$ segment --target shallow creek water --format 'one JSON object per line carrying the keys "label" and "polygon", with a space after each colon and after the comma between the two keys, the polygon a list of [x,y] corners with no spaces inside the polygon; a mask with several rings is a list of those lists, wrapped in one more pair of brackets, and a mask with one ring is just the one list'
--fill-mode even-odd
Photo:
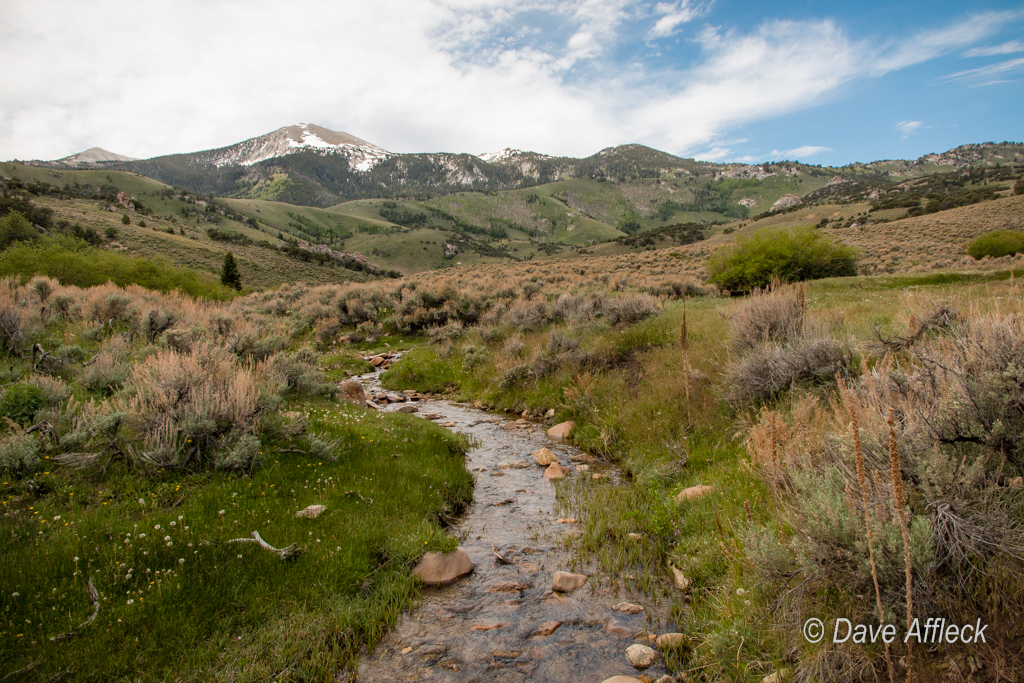
{"label": "shallow creek water", "polygon": [[[529,681],[560,683],[572,681],[600,681],[617,674],[640,675],[625,658],[625,648],[634,643],[648,644],[648,624],[662,622],[663,615],[615,612],[611,607],[626,600],[643,605],[644,601],[601,581],[592,567],[581,572],[592,576],[586,585],[565,595],[550,591],[554,571],[569,570],[569,551],[564,548],[565,535],[579,534],[579,523],[559,521],[555,487],[567,485],[573,477],[592,476],[596,471],[617,482],[620,472],[611,466],[593,462],[585,472],[571,458],[582,452],[548,438],[543,424],[531,424],[526,428],[505,431],[502,425],[509,421],[468,406],[447,401],[428,400],[415,403],[421,414],[440,414],[436,421],[472,438],[476,446],[467,454],[466,465],[477,477],[472,505],[452,530],[475,565],[473,573],[444,588],[425,587],[421,605],[405,615],[376,649],[361,656],[357,680],[363,682],[434,681],[484,682]],[[548,447],[571,472],[563,484],[550,483],[529,455],[540,447]],[[654,680],[665,673],[662,660],[642,673]],[[379,387],[374,374],[359,378],[371,392]],[[553,621],[561,623],[547,635],[536,632],[543,624],[550,630]],[[391,404],[382,410],[391,411],[408,404]],[[504,564],[494,556],[495,550],[512,564]]]}

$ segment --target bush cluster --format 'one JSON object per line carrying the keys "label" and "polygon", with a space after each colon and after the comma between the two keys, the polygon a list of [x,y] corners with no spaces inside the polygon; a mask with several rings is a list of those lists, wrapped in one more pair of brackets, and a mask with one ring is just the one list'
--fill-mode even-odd
{"label": "bush cluster", "polygon": [[980,259],[986,256],[995,258],[1004,256],[1013,255],[1024,252],[1024,232],[1009,230],[995,230],[978,236],[968,244],[967,253],[976,259]]}
{"label": "bush cluster", "polygon": [[772,281],[794,282],[824,278],[856,275],[857,255],[853,248],[837,243],[815,228],[802,228],[790,230],[763,228],[749,235],[738,237],[733,245],[720,248],[708,260],[707,268],[709,282],[736,293],[769,286]]}

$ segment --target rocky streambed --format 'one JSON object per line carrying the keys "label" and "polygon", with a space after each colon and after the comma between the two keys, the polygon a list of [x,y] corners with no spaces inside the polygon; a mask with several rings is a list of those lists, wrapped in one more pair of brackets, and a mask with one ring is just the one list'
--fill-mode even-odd
{"label": "rocky streambed", "polygon": [[[474,567],[472,572],[443,587],[425,587],[422,605],[406,615],[376,649],[361,656],[357,680],[363,682],[433,681],[535,681],[539,682],[602,681],[620,674],[654,682],[665,675],[664,658],[656,654],[654,636],[665,628],[660,608],[601,579],[594,568],[567,573],[571,559],[564,540],[581,534],[579,521],[559,516],[555,487],[570,485],[575,477],[604,477],[618,482],[619,470],[548,436],[546,424],[509,420],[466,405],[416,395],[416,400],[379,401],[377,409],[414,411],[474,440],[465,465],[477,476],[473,503],[452,531]],[[359,378],[372,398],[382,394],[374,374]],[[561,471],[565,479],[545,478]],[[536,461],[556,461],[545,466]]]}

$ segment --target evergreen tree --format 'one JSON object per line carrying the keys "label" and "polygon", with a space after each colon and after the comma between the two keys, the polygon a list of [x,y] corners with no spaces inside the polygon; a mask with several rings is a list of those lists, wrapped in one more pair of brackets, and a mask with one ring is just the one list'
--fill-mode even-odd
{"label": "evergreen tree", "polygon": [[220,279],[222,284],[240,291],[242,287],[241,277],[235,260],[232,253],[228,252],[225,256],[223,263]]}
{"label": "evergreen tree", "polygon": [[1014,185],[1013,192],[1016,195],[1020,195],[1024,194],[1024,176],[1020,177]]}

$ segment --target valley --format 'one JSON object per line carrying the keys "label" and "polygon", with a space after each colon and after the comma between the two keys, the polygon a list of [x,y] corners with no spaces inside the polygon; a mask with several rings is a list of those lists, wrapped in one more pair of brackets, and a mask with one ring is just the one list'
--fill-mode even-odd
{"label": "valley", "polygon": [[[295,125],[231,148],[141,161],[90,154],[57,163],[0,162],[0,353],[4,359],[0,445],[0,535],[10,540],[1,562],[0,665],[27,681],[116,679],[203,681],[567,680],[700,681],[870,680],[898,673],[924,680],[973,670],[963,681],[1011,681],[1024,667],[1015,578],[1021,569],[1020,388],[1024,195],[1021,144],[975,145],[917,159],[824,168],[792,162],[732,165],[682,159],[633,144],[574,160],[510,150],[498,155],[395,155],[346,134]],[[808,642],[793,615],[874,620],[878,605],[896,622],[913,613],[971,614],[992,624],[993,648],[933,653]],[[448,586],[425,587],[421,562],[462,557],[470,562]],[[238,269],[240,290],[224,277],[228,253]],[[987,546],[948,529],[983,529]]]}

